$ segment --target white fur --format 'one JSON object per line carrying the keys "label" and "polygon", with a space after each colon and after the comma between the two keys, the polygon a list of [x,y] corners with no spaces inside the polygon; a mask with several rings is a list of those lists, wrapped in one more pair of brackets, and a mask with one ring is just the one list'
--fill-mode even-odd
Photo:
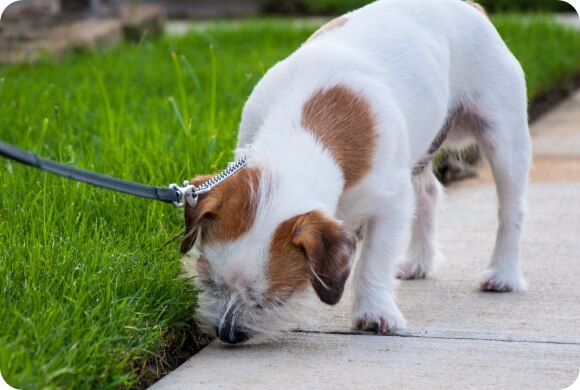
{"label": "white fur", "polygon": [[435,220],[437,201],[442,193],[442,186],[437,180],[433,172],[431,164],[429,164],[421,174],[413,176],[413,183],[415,194],[415,216],[413,221],[411,237],[407,251],[407,259],[403,263],[399,265],[398,277],[402,279],[415,279],[424,278],[432,269],[435,258],[440,252],[435,241]]}
{"label": "white fur", "polygon": [[[343,26],[325,32],[303,45],[290,56],[273,67],[257,85],[245,105],[239,132],[237,155],[248,154],[250,166],[259,166],[265,169],[256,221],[250,231],[239,239],[208,250],[217,250],[223,260],[219,274],[237,273],[241,283],[261,291],[265,288],[263,271],[271,238],[277,226],[286,219],[314,209],[344,222],[353,229],[364,225],[364,241],[354,277],[353,324],[388,331],[404,326],[405,321],[394,301],[393,283],[394,263],[411,231],[408,258],[399,270],[402,277],[424,277],[430,270],[437,250],[434,240],[434,210],[440,188],[428,166],[419,177],[412,179],[411,170],[425,154],[450,114],[460,107],[478,121],[480,127],[464,129],[465,122],[450,131],[448,140],[461,141],[467,137],[474,138],[492,166],[499,196],[499,230],[491,264],[481,287],[492,290],[517,290],[524,287],[519,258],[519,244],[524,207],[524,195],[530,158],[525,82],[521,68],[487,18],[473,7],[458,0],[381,0],[346,15],[347,21]],[[346,86],[367,99],[377,120],[378,143],[371,171],[359,182],[344,192],[342,173],[332,157],[301,124],[302,106],[314,92],[339,84]],[[254,322],[252,326],[265,332],[270,325]]]}

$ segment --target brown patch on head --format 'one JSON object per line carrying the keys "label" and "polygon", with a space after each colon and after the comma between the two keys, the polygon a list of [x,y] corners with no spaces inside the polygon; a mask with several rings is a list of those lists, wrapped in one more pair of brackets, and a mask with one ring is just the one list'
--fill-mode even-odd
{"label": "brown patch on head", "polygon": [[341,27],[347,23],[348,22],[348,18],[344,16],[341,16],[341,17],[333,19],[325,24],[317,30],[308,38],[307,42],[310,42],[316,38],[327,32]]}
{"label": "brown patch on head", "polygon": [[466,3],[471,6],[475,8],[480,12],[487,17],[489,17],[489,16],[486,10],[482,5],[470,0],[467,0]]}
{"label": "brown patch on head", "polygon": [[346,188],[355,184],[371,169],[373,155],[376,148],[377,134],[375,127],[375,118],[368,101],[345,86],[337,85],[328,89],[316,91],[303,106],[301,123],[304,128],[311,131],[314,135],[332,155],[342,170]]}
{"label": "brown patch on head", "polygon": [[[262,174],[258,168],[245,168],[240,171],[217,186],[207,193],[199,195],[199,200],[195,207],[186,206],[185,213],[185,233],[180,250],[185,253],[190,250],[194,243],[197,235],[198,230],[203,224],[202,235],[202,242],[207,243],[219,241],[230,241],[239,237],[248,231],[254,222],[258,199],[259,183]],[[199,185],[212,176],[204,176],[190,180],[190,184]]]}
{"label": "brown patch on head", "polygon": [[274,235],[270,249],[270,257],[268,265],[268,277],[270,285],[267,295],[285,300],[296,290],[304,287],[309,279],[322,302],[333,305],[337,303],[342,295],[346,280],[350,272],[351,262],[354,253],[356,242],[355,236],[344,228],[335,220],[327,217],[318,211],[314,211],[292,218],[280,224]]}

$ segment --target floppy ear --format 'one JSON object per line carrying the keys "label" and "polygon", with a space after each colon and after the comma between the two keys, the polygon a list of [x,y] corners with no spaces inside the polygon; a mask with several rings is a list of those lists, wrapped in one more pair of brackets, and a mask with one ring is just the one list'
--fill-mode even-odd
{"label": "floppy ear", "polygon": [[299,217],[295,225],[291,242],[303,249],[309,262],[311,282],[317,294],[322,301],[330,305],[336,304],[341,298],[346,280],[349,274],[356,245],[356,239],[354,235],[343,227],[338,221],[327,217],[318,211],[313,211]]}
{"label": "floppy ear", "polygon": [[[187,203],[184,211],[185,227],[184,236],[181,245],[181,252],[184,253],[188,252],[193,246],[197,237],[199,228],[203,220],[212,216],[217,210],[217,205],[214,199],[210,198],[208,193],[204,194],[201,194],[195,207],[190,207]],[[190,184],[198,186],[213,176],[201,176],[190,180]]]}

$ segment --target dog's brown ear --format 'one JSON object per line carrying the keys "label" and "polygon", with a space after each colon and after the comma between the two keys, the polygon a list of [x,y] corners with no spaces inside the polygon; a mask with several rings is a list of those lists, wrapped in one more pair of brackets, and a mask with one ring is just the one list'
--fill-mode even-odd
{"label": "dog's brown ear", "polygon": [[337,221],[327,217],[320,212],[314,211],[300,216],[296,222],[292,236],[293,243],[303,249],[309,262],[311,282],[320,299],[330,305],[336,304],[340,299],[344,290],[344,286],[349,274],[356,245],[356,238]]}
{"label": "dog's brown ear", "polygon": [[[199,195],[198,201],[195,207],[191,207],[186,203],[184,214],[185,224],[185,230],[183,239],[181,245],[181,252],[184,253],[188,252],[194,244],[198,233],[199,228],[204,218],[210,218],[217,210],[217,204],[213,198],[209,196],[209,193]],[[190,184],[198,186],[209,179],[213,176],[200,176],[191,180]]]}

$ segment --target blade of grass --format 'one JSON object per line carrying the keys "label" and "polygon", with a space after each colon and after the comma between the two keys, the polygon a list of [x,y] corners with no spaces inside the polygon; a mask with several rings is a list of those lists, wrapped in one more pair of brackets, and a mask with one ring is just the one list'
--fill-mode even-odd
{"label": "blade of grass", "polygon": [[174,65],[175,72],[177,80],[177,85],[179,92],[180,96],[180,100],[181,107],[183,114],[182,118],[184,123],[189,123],[190,119],[187,96],[185,88],[181,66],[180,62],[175,52],[172,52],[171,55],[172,61]]}
{"label": "blade of grass", "polygon": [[180,55],[180,59],[185,68],[192,80],[194,84],[195,88],[195,94],[200,97],[203,93],[199,79],[196,72],[195,71],[188,60],[185,55]]}
{"label": "blade of grass", "polygon": [[215,53],[214,45],[210,43],[209,48],[209,52],[211,64],[210,89],[210,106],[208,122],[208,136],[215,134],[216,130],[216,117],[217,95],[217,63]]}
{"label": "blade of grass", "polygon": [[180,124],[181,125],[185,135],[188,136],[189,134],[189,129],[185,122],[180,110],[176,102],[175,101],[174,97],[169,97],[168,100],[173,109],[176,116]]}
{"label": "blade of grass", "polygon": [[97,80],[98,87],[105,106],[105,111],[108,122],[108,134],[111,140],[115,144],[119,144],[117,134],[115,130],[115,121],[113,111],[111,105],[110,98],[104,83],[101,75],[97,69],[93,67],[93,72]]}

